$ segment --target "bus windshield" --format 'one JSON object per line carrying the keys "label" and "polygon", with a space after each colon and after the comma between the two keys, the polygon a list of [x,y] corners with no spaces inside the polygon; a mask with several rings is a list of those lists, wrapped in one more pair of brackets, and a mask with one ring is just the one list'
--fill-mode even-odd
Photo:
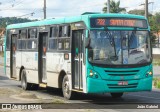
{"label": "bus windshield", "polygon": [[129,64],[127,65],[134,64],[140,64],[149,63],[151,60],[151,53],[150,40],[149,36],[148,31],[135,31],[137,30],[129,31],[107,31],[95,30],[91,30],[90,33],[91,42],[90,43],[88,57],[90,62],[99,64],[118,65],[124,65]]}

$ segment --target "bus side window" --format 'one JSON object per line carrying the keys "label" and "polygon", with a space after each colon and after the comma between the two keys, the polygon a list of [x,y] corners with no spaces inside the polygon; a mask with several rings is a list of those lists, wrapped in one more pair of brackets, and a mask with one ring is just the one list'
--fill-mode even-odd
{"label": "bus side window", "polygon": [[25,29],[21,30],[19,30],[19,34],[18,43],[18,49],[23,50],[21,49],[26,49],[26,44],[27,34],[27,30]]}
{"label": "bus side window", "polygon": [[62,36],[58,38],[58,50],[69,50],[70,48],[70,26],[68,25],[64,25],[66,26],[60,26],[59,31],[59,36]]}
{"label": "bus side window", "polygon": [[19,30],[19,38],[22,39],[26,39],[27,37],[27,30],[26,29],[24,30]]}
{"label": "bus side window", "polygon": [[50,36],[48,44],[49,43],[48,47],[49,49],[50,50],[57,50],[57,44],[58,30],[58,26],[54,26],[50,28]]}
{"label": "bus side window", "polygon": [[35,28],[31,28],[33,29],[29,29],[28,32],[28,38],[37,38],[37,29]]}
{"label": "bus side window", "polygon": [[10,36],[10,31],[7,31],[6,42],[6,50],[9,50],[10,48],[10,38],[11,34]]}
{"label": "bus side window", "polygon": [[37,41],[38,43],[37,36],[37,29],[35,28],[31,28],[33,29],[29,29],[28,32],[28,36],[27,45],[27,49],[33,50],[37,49],[38,44]]}

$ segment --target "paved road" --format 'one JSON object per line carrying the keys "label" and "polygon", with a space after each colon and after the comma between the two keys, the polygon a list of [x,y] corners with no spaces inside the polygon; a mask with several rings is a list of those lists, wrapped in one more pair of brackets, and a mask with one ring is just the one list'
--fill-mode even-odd
{"label": "paved road", "polygon": [[[102,112],[105,111],[115,112],[119,111],[122,112],[125,110],[119,109],[113,109],[116,108],[120,108],[125,106],[125,104],[127,109],[128,104],[137,104],[133,106],[138,106],[138,104],[152,104],[159,103],[160,105],[160,90],[155,89],[154,88],[152,92],[144,92],[128,93],[124,94],[124,96],[123,97],[119,99],[115,99],[111,98],[110,94],[93,95],[77,94],[77,98],[76,99],[71,101],[65,100],[62,96],[62,95],[61,91],[57,90],[53,90],[49,92],[43,89],[41,89],[37,91],[31,91],[28,93],[33,94],[34,94],[42,99],[45,99],[42,101],[48,102],[52,101],[54,99],[58,100],[61,102],[59,103],[64,102],[60,105],[67,106],[63,104],[70,103],[72,104],[68,106],[70,107],[69,108],[85,108],[89,109],[88,111],[93,111],[91,110],[93,107],[93,109],[97,108],[94,111]],[[5,88],[10,89],[16,91],[22,91],[22,89],[20,87],[20,82],[12,80],[10,80],[4,76],[3,68],[1,66],[0,68],[0,88]],[[11,101],[9,96],[8,99],[5,101],[5,98],[2,98],[0,101],[4,101],[10,103],[11,102],[17,102],[18,100],[15,100],[11,99]],[[124,111],[130,112],[131,110],[124,109],[126,110]],[[24,103],[23,100],[19,100],[19,101]],[[149,112],[152,110],[146,110],[145,111]],[[106,109],[107,108],[113,108],[111,109],[107,110]],[[32,100],[31,102],[32,104],[34,100]],[[137,110],[135,111],[139,111],[141,112],[141,110]],[[160,111],[158,110],[153,110],[156,111]],[[30,102],[28,99],[27,101]],[[63,106],[59,107],[61,108]],[[101,109],[104,108],[106,108],[105,109]],[[78,111],[80,110],[75,110]],[[72,106],[73,104],[73,107]]]}

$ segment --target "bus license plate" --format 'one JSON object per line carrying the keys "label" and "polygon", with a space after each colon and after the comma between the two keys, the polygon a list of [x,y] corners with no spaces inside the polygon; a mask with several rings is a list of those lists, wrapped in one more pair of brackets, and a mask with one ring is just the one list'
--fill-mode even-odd
{"label": "bus license plate", "polygon": [[128,81],[121,81],[117,83],[119,84],[117,85],[128,85]]}

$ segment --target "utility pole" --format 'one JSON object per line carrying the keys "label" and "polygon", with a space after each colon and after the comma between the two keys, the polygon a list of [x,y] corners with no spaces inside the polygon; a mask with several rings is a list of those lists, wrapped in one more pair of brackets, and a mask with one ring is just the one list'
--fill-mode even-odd
{"label": "utility pole", "polygon": [[46,19],[46,0],[44,0],[44,9],[43,7],[44,15],[44,19]]}
{"label": "utility pole", "polygon": [[140,6],[144,5],[145,15],[145,16],[148,20],[148,5],[151,4],[152,4],[152,11],[153,9],[153,3],[155,2],[148,2],[148,0],[145,0],[145,3],[138,5]]}
{"label": "utility pole", "polygon": [[110,0],[107,0],[107,13],[110,13]]}
{"label": "utility pole", "polygon": [[145,0],[145,16],[148,20],[148,0]]}

